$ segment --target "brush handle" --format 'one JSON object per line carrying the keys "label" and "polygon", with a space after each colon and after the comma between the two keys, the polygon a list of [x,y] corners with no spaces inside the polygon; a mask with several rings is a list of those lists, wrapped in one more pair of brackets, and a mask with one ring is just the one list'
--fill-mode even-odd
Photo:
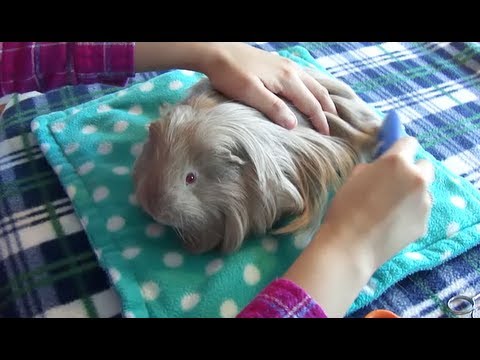
{"label": "brush handle", "polygon": [[380,156],[388,150],[396,141],[402,137],[407,136],[403,126],[396,112],[392,110],[387,115],[382,124],[378,134],[378,143],[376,149],[374,153],[374,160]]}

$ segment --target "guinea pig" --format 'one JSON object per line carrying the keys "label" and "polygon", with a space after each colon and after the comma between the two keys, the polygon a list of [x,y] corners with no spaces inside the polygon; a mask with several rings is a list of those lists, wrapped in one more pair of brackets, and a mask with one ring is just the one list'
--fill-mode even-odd
{"label": "guinea pig", "polygon": [[[276,234],[291,233],[309,226],[321,217],[327,203],[329,191],[336,191],[356,164],[368,160],[376,145],[376,137],[381,120],[353,90],[343,82],[309,71],[327,89],[336,107],[339,116],[326,112],[330,130],[330,136],[322,135],[313,129],[308,120],[290,104],[299,121],[296,129],[288,130],[275,124],[253,108],[225,97],[212,88],[207,78],[194,86],[185,100],[162,110],[161,118],[150,124],[148,139],[135,163],[133,174],[136,197],[143,210],[158,222],[175,229],[183,246],[190,252],[198,254],[217,249],[227,254],[238,250],[248,234],[264,234],[270,231]],[[294,219],[279,229],[272,229],[276,222],[288,215]]]}

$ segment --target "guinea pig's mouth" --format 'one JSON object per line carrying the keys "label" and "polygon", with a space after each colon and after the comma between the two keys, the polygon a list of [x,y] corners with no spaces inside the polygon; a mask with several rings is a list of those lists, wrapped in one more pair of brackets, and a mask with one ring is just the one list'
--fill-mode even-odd
{"label": "guinea pig's mouth", "polygon": [[201,254],[213,250],[220,245],[223,240],[223,235],[210,228],[202,230],[198,229],[186,229],[174,226],[170,228],[172,228],[176,233],[180,241],[182,246],[188,251],[194,254]]}
{"label": "guinea pig's mouth", "polygon": [[224,220],[217,217],[204,221],[193,221],[185,214],[175,213],[175,216],[168,216],[172,213],[165,214],[157,209],[153,211],[144,210],[159,224],[170,227],[176,234],[179,241],[184,248],[186,250],[194,254],[201,254],[214,249],[222,243],[225,235]]}

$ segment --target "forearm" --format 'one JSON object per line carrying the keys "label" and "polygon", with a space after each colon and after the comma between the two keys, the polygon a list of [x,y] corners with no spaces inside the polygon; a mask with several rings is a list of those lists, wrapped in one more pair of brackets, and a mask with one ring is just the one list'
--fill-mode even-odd
{"label": "forearm", "polygon": [[337,244],[341,244],[340,237],[345,236],[356,236],[348,234],[342,234],[325,226],[323,226],[311,242],[285,274],[285,278],[295,283],[306,291],[322,308],[328,317],[343,317],[363,287],[374,273],[374,267],[372,259],[355,251],[342,248]]}
{"label": "forearm", "polygon": [[159,71],[167,69],[176,68],[201,72],[205,72],[209,64],[218,53],[218,48],[214,43],[204,42],[137,42],[135,45],[135,72],[155,71]]}

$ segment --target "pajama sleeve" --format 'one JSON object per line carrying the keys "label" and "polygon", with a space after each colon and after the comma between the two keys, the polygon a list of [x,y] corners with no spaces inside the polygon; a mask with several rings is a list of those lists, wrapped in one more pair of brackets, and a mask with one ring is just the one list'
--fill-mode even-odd
{"label": "pajama sleeve", "polygon": [[318,303],[317,303],[300,287],[291,281],[280,278],[272,282],[243,309],[237,316],[237,318],[326,318],[326,315]]}
{"label": "pajama sleeve", "polygon": [[67,85],[102,83],[110,85],[124,86],[129,77],[134,76],[134,43],[120,42],[115,43],[101,42],[4,42],[0,44],[0,97],[7,94],[34,91],[44,92],[56,88]]}

